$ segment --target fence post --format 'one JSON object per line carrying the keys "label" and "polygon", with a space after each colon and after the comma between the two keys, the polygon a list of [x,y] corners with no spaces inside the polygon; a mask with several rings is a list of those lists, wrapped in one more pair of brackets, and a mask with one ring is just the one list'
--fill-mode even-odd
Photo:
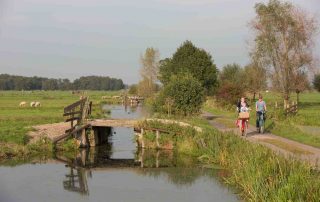
{"label": "fence post", "polygon": [[144,139],[143,134],[144,136],[144,130],[145,129],[141,128],[141,144],[142,148],[145,148]]}
{"label": "fence post", "polygon": [[160,148],[159,139],[159,130],[157,130],[156,133],[156,142],[157,148]]}

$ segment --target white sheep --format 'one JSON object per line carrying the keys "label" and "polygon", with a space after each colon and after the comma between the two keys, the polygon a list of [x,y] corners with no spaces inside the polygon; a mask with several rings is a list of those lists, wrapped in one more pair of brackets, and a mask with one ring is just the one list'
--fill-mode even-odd
{"label": "white sheep", "polygon": [[41,103],[39,102],[35,102],[35,107],[40,107],[41,105]]}
{"label": "white sheep", "polygon": [[30,105],[30,107],[35,107],[36,102],[31,102]]}
{"label": "white sheep", "polygon": [[23,101],[21,103],[20,101],[19,107],[25,107],[27,104],[27,102]]}

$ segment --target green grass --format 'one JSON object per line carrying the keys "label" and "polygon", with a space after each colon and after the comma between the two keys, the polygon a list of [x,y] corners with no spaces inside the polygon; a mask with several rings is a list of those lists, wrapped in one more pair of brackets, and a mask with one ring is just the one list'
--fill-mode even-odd
{"label": "green grass", "polygon": [[[268,118],[266,122],[266,130],[280,136],[293,140],[306,144],[320,148],[320,136],[303,129],[303,127],[298,126],[311,126],[315,128],[315,131],[318,126],[320,131],[320,93],[316,92],[312,92],[302,93],[300,96],[299,110],[297,115],[293,116],[285,117],[282,110],[283,103],[282,98],[279,94],[270,92],[263,94],[265,102],[266,100],[268,113],[267,114]],[[232,108],[225,108],[217,106],[213,100],[209,99],[204,106],[203,109],[216,115],[222,116],[231,120],[235,120],[237,118],[237,114],[235,111],[236,105]],[[254,103],[250,106],[252,109],[250,121],[250,124],[255,125],[255,108]],[[291,102],[296,100],[296,94],[291,94]],[[275,108],[275,103],[278,102],[278,109]],[[226,123],[227,125],[231,124]]]}
{"label": "green grass", "polygon": [[[26,135],[32,125],[51,123],[63,121],[63,117],[62,116],[64,107],[74,102],[79,100],[80,95],[75,95],[70,92],[72,91],[0,91],[0,142],[6,142],[20,144],[26,144],[28,140],[27,135]],[[93,117],[97,117],[102,116],[100,108],[101,97],[105,95],[115,95],[119,94],[119,91],[86,91],[85,95],[89,96],[94,106]],[[42,106],[39,108],[32,108],[28,105],[33,101],[40,101]],[[19,107],[19,103],[25,101],[29,104],[25,107]]]}
{"label": "green grass", "polygon": [[[186,118],[180,121],[185,121],[194,125],[202,127],[205,130],[201,133],[197,132],[190,133],[186,132],[177,139],[177,150],[181,153],[193,154],[198,157],[199,161],[211,167],[221,167],[227,170],[228,174],[223,176],[224,182],[237,188],[239,194],[244,200],[249,201],[317,201],[320,197],[320,173],[308,164],[292,158],[286,158],[261,145],[249,142],[232,133],[223,133],[212,128],[206,120],[194,118]],[[163,126],[159,123],[152,122],[150,126],[156,126],[162,128],[166,128],[170,130],[172,127]],[[184,129],[176,125],[173,129],[183,131]]]}

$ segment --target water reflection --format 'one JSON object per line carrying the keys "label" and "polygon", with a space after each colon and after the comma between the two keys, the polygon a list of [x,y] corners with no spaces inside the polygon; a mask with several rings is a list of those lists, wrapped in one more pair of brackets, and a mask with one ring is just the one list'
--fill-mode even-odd
{"label": "water reflection", "polygon": [[111,118],[116,119],[136,119],[145,118],[149,116],[150,114],[150,112],[144,107],[140,105],[111,105],[107,104],[103,106],[102,109],[108,111],[110,110],[111,114]]}
{"label": "water reflection", "polygon": [[87,195],[89,195],[89,191],[88,187],[87,178],[88,175],[91,176],[91,171],[83,168],[76,168],[70,167],[70,170],[68,174],[66,174],[66,180],[63,181],[63,185],[64,189],[69,191],[76,192]]}
{"label": "water reflection", "polygon": [[177,186],[190,186],[200,177],[206,176],[207,177],[214,177],[209,170],[195,167],[196,159],[187,156],[177,155],[173,150],[137,150],[134,159],[113,159],[111,150],[110,149],[110,145],[105,145],[107,146],[80,150],[73,158],[57,154],[55,158],[59,161],[65,163],[68,171],[63,182],[64,189],[70,191],[89,195],[88,178],[92,177],[92,172],[99,170],[99,171],[103,170],[107,171],[112,168],[124,169],[129,168],[138,175],[156,178],[165,177],[168,182]]}

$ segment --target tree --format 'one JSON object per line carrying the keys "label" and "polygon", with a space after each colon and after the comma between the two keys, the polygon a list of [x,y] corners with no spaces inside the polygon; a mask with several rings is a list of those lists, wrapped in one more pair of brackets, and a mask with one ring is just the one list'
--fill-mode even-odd
{"label": "tree", "polygon": [[244,94],[246,87],[244,74],[244,70],[242,69],[240,65],[233,63],[235,64],[229,64],[223,67],[223,68],[219,75],[219,87],[216,94],[216,97],[220,103],[226,105],[235,104],[240,97]]}
{"label": "tree", "polygon": [[294,85],[294,89],[296,93],[297,97],[297,103],[299,106],[299,97],[300,93],[306,90],[310,89],[310,83],[308,79],[307,73],[306,73],[302,71],[298,71],[300,72],[296,73],[294,80],[293,78]]}
{"label": "tree", "polygon": [[189,41],[185,41],[177,50],[173,55],[172,58],[166,58],[160,62],[160,74],[159,79],[165,86],[170,80],[172,75],[186,74],[184,73],[190,74],[199,81],[204,89],[206,94],[213,94],[214,90],[217,85],[217,70],[216,66],[213,62],[211,55],[204,50],[196,47]]}
{"label": "tree", "polygon": [[137,85],[136,84],[132,84],[129,88],[128,93],[132,95],[137,95],[138,90],[137,89]]}
{"label": "tree", "polygon": [[199,112],[204,101],[205,96],[204,89],[199,81],[189,74],[183,74],[185,75],[173,76],[160,92],[157,98],[156,104],[162,106],[168,113],[172,113],[184,115],[184,116],[194,114]]}
{"label": "tree", "polygon": [[261,3],[256,4],[255,9],[257,15],[252,23],[252,28],[255,33],[255,46],[252,52],[253,60],[258,62],[262,66],[269,68],[272,76],[271,80],[274,88],[283,94],[286,106],[288,102],[291,92],[294,88],[294,82],[292,82],[296,75],[301,70],[311,69],[313,60],[312,47],[316,30],[316,24],[315,19],[307,16],[305,12],[297,8],[290,3],[277,0],[270,0],[267,4]]}
{"label": "tree", "polygon": [[314,76],[313,85],[316,90],[320,92],[320,74],[318,74]]}
{"label": "tree", "polygon": [[246,66],[245,65],[244,71],[245,77],[244,75],[245,81],[246,90],[253,94],[253,101],[255,100],[256,96],[256,94],[263,90],[267,87],[267,76],[266,69],[265,69],[257,64],[258,63],[253,63]]}
{"label": "tree", "polygon": [[138,85],[138,89],[139,95],[143,96],[144,97],[151,97],[156,91],[156,85],[159,68],[159,51],[153,48],[147,48],[144,54],[145,55],[142,55],[140,59],[141,65],[140,74],[142,78]]}
{"label": "tree", "polygon": [[228,64],[223,67],[222,70],[219,75],[219,81],[222,86],[224,82],[228,82],[233,83],[237,85],[241,85],[244,89],[244,72],[242,68],[239,64],[234,63],[232,64]]}

